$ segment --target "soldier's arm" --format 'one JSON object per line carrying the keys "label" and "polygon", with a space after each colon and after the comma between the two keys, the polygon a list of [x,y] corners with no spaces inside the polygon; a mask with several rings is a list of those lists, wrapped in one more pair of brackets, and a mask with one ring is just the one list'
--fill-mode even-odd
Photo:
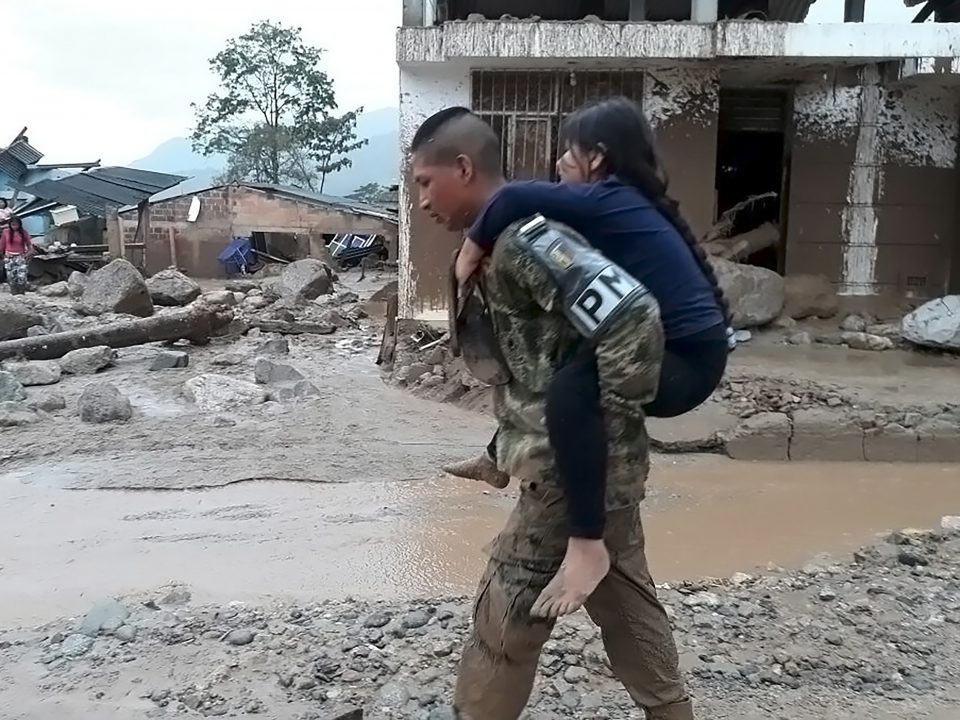
{"label": "soldier's arm", "polygon": [[636,408],[653,400],[658,389],[664,342],[659,308],[654,298],[643,285],[591,247],[566,235],[552,223],[534,240],[523,232],[524,225],[511,227],[498,242],[509,240],[501,249],[503,271],[509,273],[513,281],[530,299],[547,312],[561,312],[582,337],[595,349],[601,395],[609,401]]}

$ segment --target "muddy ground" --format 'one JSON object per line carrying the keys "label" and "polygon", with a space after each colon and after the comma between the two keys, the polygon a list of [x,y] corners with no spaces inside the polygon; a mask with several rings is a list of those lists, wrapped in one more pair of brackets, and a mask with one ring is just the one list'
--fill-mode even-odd
{"label": "muddy ground", "polygon": [[[27,388],[31,396],[59,392],[67,405],[41,423],[3,430],[0,518],[6,540],[0,553],[0,701],[4,718],[121,718],[205,715],[327,719],[348,706],[366,708],[368,717],[441,718],[473,585],[484,561],[480,549],[501,524],[513,497],[439,475],[438,465],[482,449],[494,427],[488,415],[418,397],[384,381],[375,363],[381,324],[375,316],[328,336],[294,336],[282,361],[300,369],[319,390],[314,397],[206,412],[183,399],[183,382],[205,371],[250,381],[265,336],[252,335],[189,348],[189,368],[149,372],[156,346],[121,351],[116,365],[95,377],[67,377],[49,388]],[[942,465],[738,463],[718,456],[661,456],[656,459],[647,516],[651,561],[658,579],[682,585],[663,590],[674,612],[686,667],[706,718],[960,718],[960,580],[957,538],[900,536],[851,561],[851,551],[898,527],[937,527],[942,516],[960,514],[960,466]],[[954,359],[899,352],[859,353],[835,347],[790,347],[760,336],[736,354],[736,372],[837,385],[868,404],[940,404],[957,401]],[[579,616],[562,624],[546,655],[530,718],[638,718],[606,670],[595,632]],[[93,379],[110,381],[131,398],[135,416],[126,423],[90,426],[76,416],[77,397]],[[89,642],[74,632],[83,616],[115,596],[124,602],[127,628]],[[764,576],[715,587],[681,584],[707,576],[728,578],[740,571]],[[348,274],[345,282],[366,297],[392,278],[383,274],[358,285]],[[825,552],[836,560],[802,569]]]}

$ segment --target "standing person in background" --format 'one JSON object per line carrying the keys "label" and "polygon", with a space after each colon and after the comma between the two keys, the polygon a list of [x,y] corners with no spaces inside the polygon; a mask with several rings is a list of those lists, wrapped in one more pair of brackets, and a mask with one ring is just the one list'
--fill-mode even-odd
{"label": "standing person in background", "polygon": [[0,198],[0,231],[7,226],[14,212],[9,207],[8,201],[4,198]]}
{"label": "standing person in background", "polygon": [[22,226],[21,220],[15,216],[11,216],[7,225],[0,233],[0,256],[3,260],[7,281],[12,294],[19,294],[25,291],[28,283],[28,264],[29,256],[33,249],[32,239],[29,234]]}

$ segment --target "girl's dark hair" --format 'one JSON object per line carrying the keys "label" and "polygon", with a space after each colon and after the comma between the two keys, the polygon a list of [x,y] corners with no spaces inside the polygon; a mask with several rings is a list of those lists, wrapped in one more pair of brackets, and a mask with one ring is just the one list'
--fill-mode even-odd
{"label": "girl's dark hair", "polygon": [[22,221],[18,216],[13,215],[9,218],[8,225],[12,233],[20,233],[22,236],[23,230]]}
{"label": "girl's dark hair", "polygon": [[727,325],[731,324],[730,309],[713,268],[689,225],[680,213],[678,202],[668,195],[665,174],[656,152],[652,129],[638,104],[624,97],[615,97],[581,108],[567,117],[561,130],[561,145],[587,152],[598,152],[603,154],[606,172],[633,186],[652,203],[683,237],[711,285]]}

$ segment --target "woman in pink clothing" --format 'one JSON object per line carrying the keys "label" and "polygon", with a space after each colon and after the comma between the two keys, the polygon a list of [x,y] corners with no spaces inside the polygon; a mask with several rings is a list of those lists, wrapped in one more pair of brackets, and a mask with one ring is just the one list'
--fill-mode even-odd
{"label": "woman in pink clothing", "polygon": [[33,249],[32,241],[29,234],[22,226],[20,219],[13,215],[9,220],[8,224],[0,233],[0,257],[3,258],[7,281],[12,294],[20,294],[26,290],[28,279],[27,273],[29,256]]}

